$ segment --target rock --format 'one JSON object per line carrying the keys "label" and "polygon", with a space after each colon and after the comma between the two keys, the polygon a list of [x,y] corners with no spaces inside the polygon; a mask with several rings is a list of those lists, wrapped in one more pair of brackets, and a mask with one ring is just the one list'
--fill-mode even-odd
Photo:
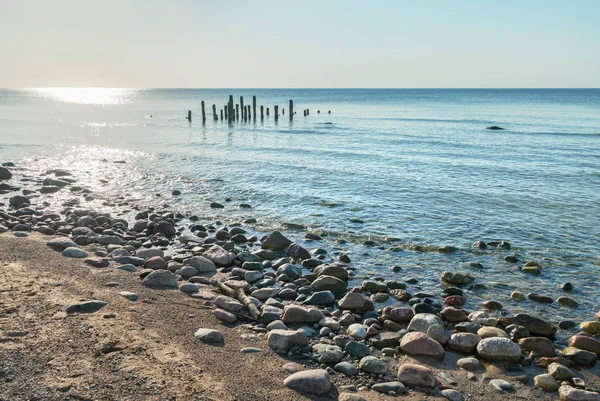
{"label": "rock", "polygon": [[80,313],[93,313],[99,310],[108,304],[108,302],[96,300],[88,301],[72,304],[68,306],[66,310],[67,314]]}
{"label": "rock", "polygon": [[458,323],[463,322],[469,320],[466,314],[463,310],[452,307],[446,307],[440,312],[440,316],[445,320],[452,323]]}
{"label": "rock", "polygon": [[521,349],[518,345],[507,338],[497,337],[493,337],[489,338],[483,339],[477,344],[477,353],[482,358],[490,360],[519,360],[521,356]]}
{"label": "rock", "polygon": [[580,389],[575,388],[568,385],[561,385],[558,391],[561,401],[600,401],[600,393],[588,391]]}
{"label": "rock", "polygon": [[424,313],[422,314],[416,314],[411,320],[408,326],[407,331],[418,331],[424,333],[426,333],[430,326],[435,325],[439,325],[444,326],[443,322],[437,315]]}
{"label": "rock", "polygon": [[589,321],[587,322],[581,323],[580,328],[586,333],[593,335],[599,335],[600,333],[600,322],[598,321]]}
{"label": "rock", "polygon": [[337,371],[342,373],[348,376],[353,376],[357,374],[358,373],[358,369],[352,364],[348,362],[344,361],[335,365],[334,369]]}
{"label": "rock", "polygon": [[124,298],[134,302],[138,300],[139,298],[138,294],[130,292],[124,291],[120,292],[120,294],[123,298]]}
{"label": "rock", "polygon": [[502,393],[512,392],[514,391],[514,387],[508,382],[504,380],[500,379],[494,379],[489,382],[490,387],[491,387],[496,391]]}
{"label": "rock", "polygon": [[136,272],[138,268],[131,264],[126,264],[124,265],[118,266],[117,269],[122,270],[129,272]]}
{"label": "rock", "polygon": [[366,327],[362,324],[358,323],[354,323],[356,324],[351,324],[348,328],[348,335],[356,340],[362,340],[366,338],[367,336],[367,331]]}
{"label": "rock", "polygon": [[336,294],[342,294],[346,292],[347,288],[347,284],[343,281],[335,277],[322,275],[316,278],[310,286],[317,291],[323,291],[328,290]]}
{"label": "rock", "polygon": [[432,388],[437,384],[432,370],[423,366],[409,363],[405,363],[399,367],[397,375],[398,380],[407,386],[415,387]]}
{"label": "rock", "polygon": [[155,270],[148,274],[142,281],[142,285],[151,288],[177,288],[178,286],[177,280],[175,275],[171,272],[167,270]]}
{"label": "rock", "polygon": [[12,174],[10,170],[5,167],[1,167],[0,165],[0,180],[7,180],[11,179],[13,175]]}
{"label": "rock", "polygon": [[390,382],[386,382],[374,384],[371,389],[377,392],[387,395],[391,392],[393,392],[397,395],[401,395],[409,393],[408,391],[402,383],[398,381],[394,381]]}
{"label": "rock", "polygon": [[554,344],[552,341],[545,337],[527,337],[519,340],[519,345],[524,349],[529,352],[535,352],[538,356],[543,357],[552,357],[556,355]]}
{"label": "rock", "polygon": [[156,234],[163,234],[165,237],[170,238],[174,237],[176,235],[177,231],[172,223],[166,220],[162,220],[154,224],[153,229],[153,233]]}
{"label": "rock", "polygon": [[195,338],[199,341],[210,344],[223,343],[224,339],[223,335],[220,331],[212,329],[198,329],[195,334]]}
{"label": "rock", "polygon": [[594,338],[586,336],[580,335],[575,335],[570,338],[569,344],[571,347],[575,347],[581,349],[600,355],[600,341]]}
{"label": "rock", "polygon": [[468,274],[457,273],[447,272],[443,272],[441,276],[442,280],[449,283],[457,285],[464,285],[472,283],[474,281],[474,277]]}
{"label": "rock", "polygon": [[447,344],[448,348],[454,351],[465,353],[472,353],[475,349],[481,340],[480,336],[472,333],[453,333],[450,338]]}
{"label": "rock", "polygon": [[245,347],[240,350],[241,353],[246,354],[254,353],[258,353],[264,351],[260,348],[254,347]]}
{"label": "rock", "polygon": [[330,291],[319,291],[314,293],[303,302],[304,305],[332,305],[335,301],[335,295]]}
{"label": "rock", "polygon": [[294,331],[284,330],[275,329],[270,331],[267,337],[268,346],[273,350],[278,351],[287,352],[291,347],[295,345],[303,346],[309,344],[309,338],[303,333],[298,331]]}
{"label": "rock", "polygon": [[55,240],[48,241],[47,244],[50,248],[58,252],[61,252],[68,248],[76,248],[77,246],[75,243],[69,240],[65,239],[53,239]]}
{"label": "rock", "polygon": [[489,126],[485,128],[488,130],[505,130],[504,128],[497,126]]}
{"label": "rock", "polygon": [[480,328],[477,333],[481,338],[500,337],[506,338],[510,338],[510,336],[503,330],[499,328],[495,327],[492,327],[487,326]]}
{"label": "rock", "polygon": [[284,381],[284,385],[289,388],[302,393],[321,395],[328,393],[332,388],[329,376],[326,370],[320,369],[315,369],[313,370],[307,370],[295,373],[287,377]]}
{"label": "rock", "polygon": [[263,301],[273,297],[279,292],[279,288],[273,288],[267,287],[269,288],[262,288],[255,290],[251,293],[251,296],[260,300]]}
{"label": "rock", "polygon": [[597,355],[595,353],[583,350],[573,347],[568,347],[562,350],[562,352],[564,357],[570,360],[577,365],[587,367],[595,364],[597,359]]}
{"label": "rock", "polygon": [[542,295],[535,293],[530,293],[526,296],[530,299],[537,302],[551,304],[549,303],[553,303],[553,299],[551,297]]}
{"label": "rock", "polygon": [[315,323],[319,321],[324,318],[323,313],[316,309],[310,309],[297,305],[290,305],[284,309],[284,313],[282,319],[284,323]]}
{"label": "rock", "polygon": [[569,380],[574,377],[576,377],[575,373],[565,366],[559,363],[553,362],[548,367],[548,374],[552,376],[556,380],[562,381],[565,380]]}
{"label": "rock", "polygon": [[381,374],[385,374],[387,370],[387,364],[380,359],[373,356],[365,356],[360,360],[359,365],[359,369],[363,371],[368,373]]}
{"label": "rock", "polygon": [[470,357],[468,358],[462,358],[457,361],[457,367],[458,367],[471,372],[475,371],[481,367],[481,364],[478,359]]}
{"label": "rock", "polygon": [[551,375],[547,374],[541,374],[534,377],[534,386],[545,391],[550,392],[555,392],[559,389],[560,385]]}
{"label": "rock", "polygon": [[411,308],[401,307],[403,308],[396,308],[390,306],[383,308],[382,315],[385,317],[397,323],[410,322],[415,315]]}
{"label": "rock", "polygon": [[338,301],[338,305],[340,309],[345,310],[349,310],[356,313],[362,314],[368,311],[374,310],[374,303],[362,294],[353,292],[348,292],[343,298]]}
{"label": "rock", "polygon": [[86,252],[79,248],[75,247],[68,247],[62,251],[61,255],[65,257],[74,258],[85,258],[89,256]]}
{"label": "rock", "polygon": [[189,266],[185,266],[180,269],[179,274],[184,278],[190,278],[197,275],[199,273],[197,269],[193,267]]}
{"label": "rock", "polygon": [[[226,250],[218,245],[214,245],[202,254],[203,257],[212,261],[215,265],[222,266],[229,266],[238,256],[234,253]],[[198,268],[199,267],[193,266],[194,267]]]}
{"label": "rock", "polygon": [[285,237],[280,231],[274,231],[270,234],[269,234],[261,244],[261,248],[276,251],[281,251],[285,250],[288,246],[292,244],[292,241]]}
{"label": "rock", "polygon": [[192,293],[196,293],[199,291],[199,287],[196,284],[187,282],[189,283],[185,283],[180,286],[179,285],[179,290],[185,293],[192,294]]}
{"label": "rock", "polygon": [[146,268],[154,270],[165,270],[167,267],[167,263],[162,257],[158,256],[153,256],[146,260],[143,265],[143,268]]}
{"label": "rock", "polygon": [[447,400],[452,401],[464,401],[464,398],[460,392],[456,390],[450,389],[445,389],[441,391],[442,396],[444,396]]}
{"label": "rock", "polygon": [[254,283],[262,279],[263,277],[263,273],[259,271],[246,271],[244,278],[248,283]]}
{"label": "rock", "polygon": [[464,296],[460,295],[453,295],[446,297],[443,302],[445,305],[458,307],[462,306],[466,303],[466,299]]}
{"label": "rock", "polygon": [[214,299],[214,304],[220,308],[233,313],[241,313],[245,311],[245,306],[237,300],[228,296],[220,295]]}
{"label": "rock", "polygon": [[519,301],[525,301],[526,299],[526,295],[523,293],[519,291],[513,291],[510,296],[512,300]]}
{"label": "rock", "polygon": [[315,344],[313,347],[313,352],[312,359],[320,363],[336,363],[340,361],[343,356],[343,352],[341,348],[336,345],[322,344]]}
{"label": "rock", "polygon": [[412,355],[432,357],[443,361],[445,352],[442,346],[436,341],[432,339],[422,332],[409,332],[403,336],[400,345],[401,349],[406,353]]}
{"label": "rock", "polygon": [[388,288],[386,283],[372,280],[367,280],[369,281],[364,281],[361,285],[361,291],[366,292],[376,293],[383,292],[387,292]]}
{"label": "rock", "polygon": [[321,265],[314,269],[313,273],[319,276],[323,275],[330,276],[338,278],[343,281],[348,281],[348,272],[345,267],[341,266],[337,264],[333,264],[329,265]]}
{"label": "rock", "polygon": [[401,339],[401,335],[397,332],[383,332],[379,334],[370,338],[369,342],[378,349],[393,347],[398,347]]}
{"label": "rock", "polygon": [[368,400],[358,394],[348,393],[341,393],[340,395],[339,393],[338,401],[366,401]]}
{"label": "rock", "polygon": [[529,315],[524,313],[520,313],[512,317],[501,318],[500,321],[502,324],[506,326],[510,324],[517,324],[525,327],[529,330],[531,334],[535,334],[546,337],[553,337],[556,333],[557,327],[550,323],[538,318]]}
{"label": "rock", "polygon": [[562,305],[574,308],[576,308],[579,306],[579,302],[578,302],[573,299],[569,297],[563,296],[557,298],[557,302]]}
{"label": "rock", "polygon": [[213,313],[217,319],[223,322],[232,323],[236,322],[237,318],[234,314],[219,308],[213,309]]}
{"label": "rock", "polygon": [[292,243],[286,249],[286,255],[291,257],[295,259],[303,260],[307,259],[311,259],[311,255],[310,252],[298,244]]}
{"label": "rock", "polygon": [[366,356],[369,354],[369,350],[367,346],[363,343],[358,342],[354,341],[349,341],[345,346],[344,351],[345,349],[345,352],[355,357],[361,358]]}
{"label": "rock", "polygon": [[445,330],[443,326],[437,325],[433,325],[428,328],[428,329],[426,334],[431,338],[437,342],[442,345],[446,344],[448,341],[450,336],[449,335]]}
{"label": "rock", "polygon": [[523,272],[535,275],[540,275],[541,273],[541,268],[538,266],[524,266],[522,269]]}

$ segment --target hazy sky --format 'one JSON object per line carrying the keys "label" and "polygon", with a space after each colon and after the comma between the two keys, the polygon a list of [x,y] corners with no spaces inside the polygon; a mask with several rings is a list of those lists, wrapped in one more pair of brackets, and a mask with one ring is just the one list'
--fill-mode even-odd
{"label": "hazy sky", "polygon": [[0,0],[0,87],[106,86],[111,87],[553,87],[600,87],[600,0],[503,0],[391,1],[309,0],[296,1],[122,0]]}

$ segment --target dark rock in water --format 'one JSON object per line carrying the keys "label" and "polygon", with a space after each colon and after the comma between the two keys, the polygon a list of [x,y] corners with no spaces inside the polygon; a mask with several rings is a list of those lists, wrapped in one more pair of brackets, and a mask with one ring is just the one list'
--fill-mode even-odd
{"label": "dark rock in water", "polygon": [[517,256],[513,255],[508,255],[504,257],[504,260],[509,263],[517,263],[518,259]]}
{"label": "dark rock in water", "polygon": [[472,246],[472,247],[480,249],[485,249],[487,248],[487,244],[485,242],[481,241],[476,241]]}
{"label": "dark rock in water", "polygon": [[42,185],[45,186],[54,186],[62,188],[63,187],[71,185],[71,183],[65,180],[58,180],[50,178],[46,178],[45,180],[44,178]]}
{"label": "dark rock in water", "polygon": [[457,251],[459,249],[455,247],[449,245],[445,245],[439,248],[438,247],[438,252],[443,253],[452,253]]}
{"label": "dark rock in water", "polygon": [[531,316],[524,313],[520,313],[512,317],[502,317],[498,320],[505,326],[512,324],[517,324],[526,327],[532,334],[536,334],[547,337],[552,337],[556,334],[557,328],[553,324],[539,318]]}
{"label": "dark rock in water", "polygon": [[162,220],[154,224],[153,231],[156,234],[162,234],[164,235],[168,238],[175,236],[176,232],[177,232],[174,226],[174,224],[169,221],[165,220]]}
{"label": "dark rock in water", "polygon": [[181,195],[181,191],[177,190],[173,190],[175,191],[172,191],[172,195],[175,196]]}
{"label": "dark rock in water", "polygon": [[17,195],[10,198],[9,199],[9,205],[16,208],[17,207],[23,204],[25,204],[29,205],[30,203],[30,199],[25,196]]}
{"label": "dark rock in water", "polygon": [[213,208],[223,208],[225,207],[221,204],[216,202],[211,202],[210,207]]}
{"label": "dark rock in water", "polygon": [[553,299],[551,297],[545,296],[535,293],[530,293],[526,296],[531,300],[542,303],[553,303]]}
{"label": "dark rock in water", "polygon": [[5,167],[0,167],[0,180],[7,180],[11,179],[13,175],[12,174],[10,170]]}
{"label": "dark rock in water", "polygon": [[13,232],[20,231],[24,231],[28,232],[31,231],[31,227],[29,225],[23,224],[16,224],[12,229]]}
{"label": "dark rock in water", "polygon": [[301,260],[308,259],[312,258],[310,252],[298,244],[293,243],[288,246],[286,250],[286,254],[291,257],[295,259],[299,259]]}
{"label": "dark rock in water", "polygon": [[292,241],[285,237],[281,232],[277,231],[273,231],[270,235],[269,234],[261,244],[261,248],[265,249],[269,249],[275,251],[282,251],[292,244]]}
{"label": "dark rock in water", "polygon": [[504,128],[497,126],[488,126],[490,127],[486,127],[486,129],[491,130],[504,130]]}
{"label": "dark rock in water", "polygon": [[40,193],[44,194],[48,194],[53,193],[60,191],[61,188],[56,186],[44,186],[40,188]]}
{"label": "dark rock in water", "polygon": [[566,282],[560,287],[565,291],[569,291],[573,290],[574,287],[572,283],[568,282]]}
{"label": "dark rock in water", "polygon": [[560,321],[558,325],[559,328],[563,330],[567,330],[577,326],[577,323],[574,321],[570,320],[566,320],[564,321]]}
{"label": "dark rock in water", "polygon": [[318,235],[311,233],[307,233],[306,235],[305,233],[305,238],[311,240],[319,241],[323,238]]}
{"label": "dark rock in water", "polygon": [[79,313],[91,313],[95,312],[99,310],[103,307],[109,303],[104,301],[92,300],[94,301],[89,301],[73,304],[68,307],[66,311],[68,314]]}

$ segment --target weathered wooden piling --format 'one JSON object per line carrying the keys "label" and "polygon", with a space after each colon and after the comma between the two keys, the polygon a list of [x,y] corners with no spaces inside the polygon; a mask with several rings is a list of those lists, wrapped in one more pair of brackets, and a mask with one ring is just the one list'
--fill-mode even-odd
{"label": "weathered wooden piling", "polygon": [[290,121],[293,120],[293,114],[294,116],[293,107],[293,100],[290,99],[289,102],[289,108],[288,113],[289,111],[289,117]]}
{"label": "weathered wooden piling", "polygon": [[310,111],[308,108],[307,111],[307,117],[310,113]]}
{"label": "weathered wooden piling", "polygon": [[227,103],[224,107],[224,114],[225,120],[228,120],[228,105]]}
{"label": "weathered wooden piling", "polygon": [[223,116],[224,118],[223,113],[224,113],[222,108],[220,111],[220,118],[222,122],[223,120]]}
{"label": "weathered wooden piling", "polygon": [[269,107],[267,107],[266,110],[266,115],[269,116]]}
{"label": "weathered wooden piling", "polygon": [[251,119],[251,107],[252,106],[248,105],[246,107],[246,112],[247,120],[250,121]]}
{"label": "weathered wooden piling", "polygon": [[282,108],[282,115],[285,115],[285,110],[286,109]]}
{"label": "weathered wooden piling", "polygon": [[264,120],[264,108],[262,104],[260,107],[260,113],[261,121]]}
{"label": "weathered wooden piling", "polygon": [[236,120],[239,120],[240,119],[239,110],[239,104],[236,104],[235,107],[235,114]]}
{"label": "weathered wooden piling", "polygon": [[256,96],[253,96],[253,106],[252,104],[253,110],[253,115],[255,121],[256,119]]}
{"label": "weathered wooden piling", "polygon": [[240,107],[242,115],[241,115],[243,120],[245,121],[246,120],[245,109],[244,105],[243,96],[240,96]]}
{"label": "weathered wooden piling", "polygon": [[230,123],[233,121],[234,117],[233,100],[233,96],[231,95],[229,96],[228,109],[228,122]]}
{"label": "weathered wooden piling", "polygon": [[214,121],[217,121],[218,119],[216,112],[216,105],[214,104],[212,105],[213,117]]}
{"label": "weathered wooden piling", "polygon": [[192,115],[191,110],[188,110],[188,115],[186,119],[190,121],[188,122],[192,122]]}
{"label": "weathered wooden piling", "polygon": [[278,105],[275,105],[274,108],[274,118],[276,122],[278,119]]}
{"label": "weathered wooden piling", "polygon": [[201,106],[202,118],[202,122],[204,123],[206,122],[205,105],[204,101],[201,101]]}

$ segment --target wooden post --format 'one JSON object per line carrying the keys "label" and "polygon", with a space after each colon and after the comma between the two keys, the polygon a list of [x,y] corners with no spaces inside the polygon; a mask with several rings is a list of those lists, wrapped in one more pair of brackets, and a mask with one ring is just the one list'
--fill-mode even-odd
{"label": "wooden post", "polygon": [[269,107],[267,107],[266,110],[266,115],[269,116]]}
{"label": "wooden post", "polygon": [[290,121],[293,120],[293,100],[290,99],[289,102],[289,108],[288,113],[289,111],[289,117]]}
{"label": "wooden post", "polygon": [[282,115],[285,115],[285,108],[282,108]]}
{"label": "wooden post", "polygon": [[242,116],[242,118],[245,122],[246,118],[245,113],[245,109],[244,105],[243,96],[240,96],[240,105]]}
{"label": "wooden post", "polygon": [[221,109],[220,112],[220,118],[222,122],[223,119],[223,109]]}
{"label": "wooden post", "polygon": [[213,117],[214,121],[217,121],[218,119],[216,111],[216,105],[214,104],[212,105]]}
{"label": "wooden post", "polygon": [[239,120],[239,104],[236,104],[235,107],[235,114],[236,120]]}
{"label": "wooden post", "polygon": [[260,107],[260,112],[261,122],[264,118],[264,108],[262,104]]}
{"label": "wooden post", "polygon": [[230,123],[232,122],[234,118],[233,101],[233,96],[231,95],[229,96],[228,111],[228,122]]}
{"label": "wooden post", "polygon": [[310,113],[309,109],[308,108],[307,111],[307,117]]}
{"label": "wooden post", "polygon": [[191,124],[192,121],[192,115],[191,110],[188,110],[188,112],[187,121],[188,119]]}
{"label": "wooden post", "polygon": [[227,103],[224,107],[224,114],[225,120],[228,120],[228,105]]}
{"label": "wooden post", "polygon": [[274,118],[276,122],[278,119],[278,105],[275,105],[274,108]]}
{"label": "wooden post", "polygon": [[256,96],[253,96],[253,115],[255,121],[256,119]]}
{"label": "wooden post", "polygon": [[201,101],[202,120],[203,124],[204,123],[206,122],[205,107],[205,102],[203,101]]}

